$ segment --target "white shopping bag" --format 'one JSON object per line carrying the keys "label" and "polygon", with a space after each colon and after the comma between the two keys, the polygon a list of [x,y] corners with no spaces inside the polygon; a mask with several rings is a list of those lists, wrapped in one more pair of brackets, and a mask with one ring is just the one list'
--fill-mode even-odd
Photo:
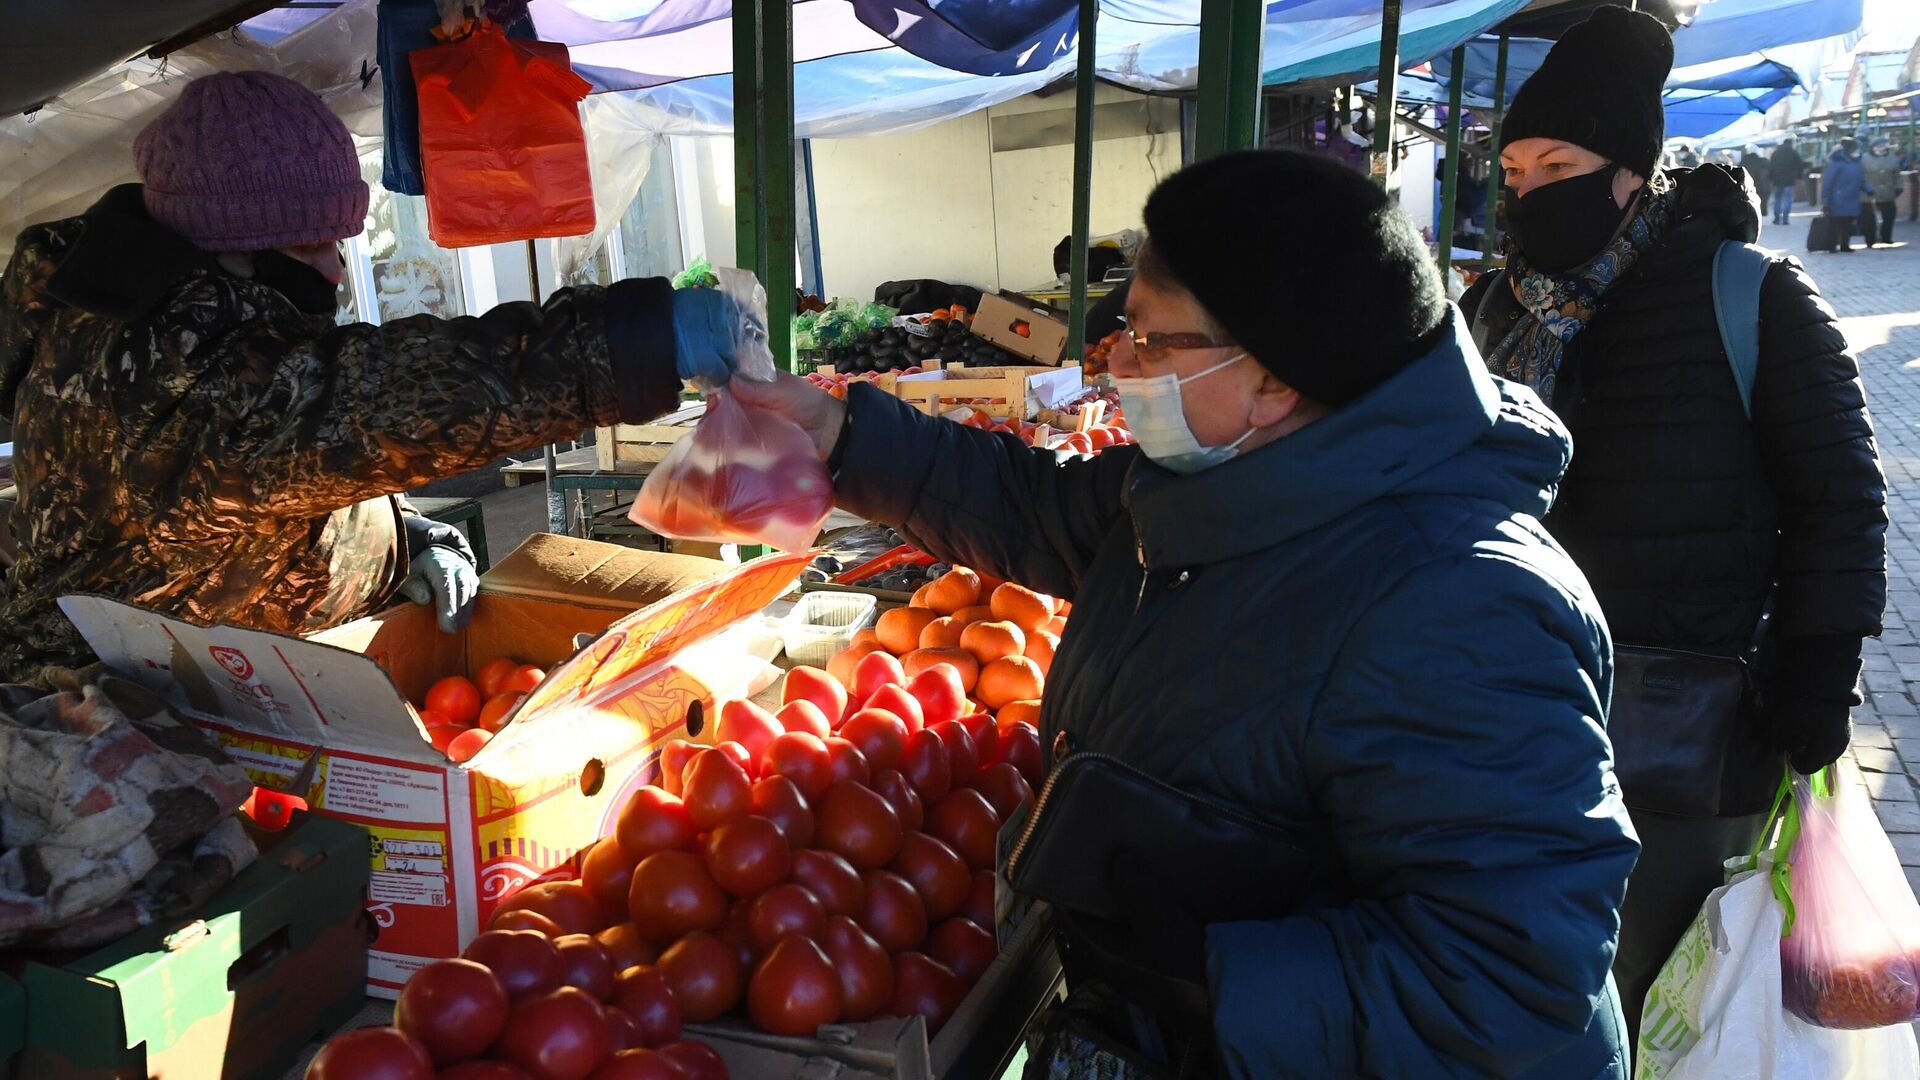
{"label": "white shopping bag", "polygon": [[1646,1001],[1634,1063],[1634,1080],[1920,1080],[1920,1057],[1912,1027],[1906,1024],[1867,1030],[1832,1030],[1809,1025],[1787,1012],[1782,1003],[1780,949],[1783,909],[1772,888],[1770,855],[1762,855],[1759,869],[1738,874],[1712,894],[1662,970]]}

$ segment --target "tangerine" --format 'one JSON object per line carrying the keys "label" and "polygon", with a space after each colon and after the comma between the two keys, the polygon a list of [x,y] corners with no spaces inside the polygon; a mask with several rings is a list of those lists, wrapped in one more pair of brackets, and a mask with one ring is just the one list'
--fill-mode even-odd
{"label": "tangerine", "polygon": [[1054,635],[1043,630],[1037,630],[1027,637],[1023,651],[1025,657],[1034,661],[1043,675],[1049,674],[1059,639]]}
{"label": "tangerine", "polygon": [[974,689],[981,672],[980,662],[964,648],[952,647],[918,649],[901,658],[902,666],[909,680],[926,670],[942,663],[952,664],[959,673],[964,691],[969,693]]}
{"label": "tangerine", "polygon": [[1010,622],[1000,621],[982,621],[967,625],[961,633],[960,646],[985,665],[1004,657],[1021,655],[1026,645],[1026,636],[1021,628]]}
{"label": "tangerine", "polygon": [[888,610],[879,617],[876,628],[880,644],[890,652],[899,655],[912,651],[920,646],[920,638],[925,627],[939,617],[934,611],[925,608],[909,606]]}
{"label": "tangerine", "polygon": [[[865,656],[874,652],[885,652],[884,647],[876,640],[860,640],[857,635],[855,641],[829,659],[827,672],[844,686],[850,687],[853,682],[854,669]],[[838,717],[829,717],[829,721],[838,721]]]}
{"label": "tangerine", "polygon": [[954,619],[963,624],[981,621],[987,621],[994,618],[991,607],[983,604],[963,608],[953,614]]}
{"label": "tangerine", "polygon": [[1040,700],[1024,699],[1010,702],[1004,705],[996,712],[996,725],[1003,730],[1015,723],[1027,723],[1038,729],[1041,705]]}
{"label": "tangerine", "polygon": [[1023,656],[1005,656],[986,665],[980,673],[977,690],[978,699],[990,709],[998,709],[1015,701],[1037,699],[1043,696],[1045,678],[1035,662]]}
{"label": "tangerine", "polygon": [[964,608],[978,604],[981,596],[979,575],[967,567],[955,567],[927,586],[926,605],[941,615],[950,615]]}
{"label": "tangerine", "polygon": [[1030,632],[1041,628],[1055,613],[1052,598],[1015,583],[1007,583],[995,590],[991,597],[990,605],[994,618],[1013,623],[1023,631]]}

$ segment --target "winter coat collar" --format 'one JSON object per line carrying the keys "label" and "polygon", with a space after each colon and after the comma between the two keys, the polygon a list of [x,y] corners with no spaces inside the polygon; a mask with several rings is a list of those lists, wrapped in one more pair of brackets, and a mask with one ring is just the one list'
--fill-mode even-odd
{"label": "winter coat collar", "polygon": [[1387,495],[1444,493],[1497,499],[1518,512],[1543,516],[1571,452],[1570,438],[1533,392],[1490,376],[1456,309],[1448,332],[1436,347],[1376,390],[1288,437],[1198,474],[1178,477],[1141,457],[1130,478],[1129,503],[1143,562],[1150,567],[1195,566],[1250,554],[1295,538]]}
{"label": "winter coat collar", "polygon": [[154,220],[145,209],[141,184],[127,184],[112,189],[81,216],[82,233],[47,280],[47,293],[70,307],[120,321],[135,321],[153,312],[180,281],[195,274],[220,271],[217,262],[186,239]]}

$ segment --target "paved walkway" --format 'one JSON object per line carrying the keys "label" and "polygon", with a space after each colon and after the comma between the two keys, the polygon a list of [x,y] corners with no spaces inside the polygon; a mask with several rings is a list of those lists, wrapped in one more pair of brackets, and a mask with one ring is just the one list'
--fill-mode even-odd
{"label": "paved walkway", "polygon": [[1896,248],[1809,254],[1805,249],[1807,226],[1815,215],[1802,211],[1785,227],[1767,225],[1759,243],[1800,258],[1842,320],[1842,327],[1860,363],[1889,487],[1889,597],[1883,637],[1866,642],[1864,659],[1867,702],[1856,714],[1855,739],[1849,757],[1857,764],[1911,880],[1920,890],[1920,807],[1915,781],[1920,775],[1920,637],[1920,502],[1920,300],[1920,225],[1903,221],[1896,226]]}

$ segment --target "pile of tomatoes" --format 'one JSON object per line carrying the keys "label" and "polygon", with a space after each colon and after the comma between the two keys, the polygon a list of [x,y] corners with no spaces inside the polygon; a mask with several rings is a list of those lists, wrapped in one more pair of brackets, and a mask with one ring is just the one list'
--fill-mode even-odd
{"label": "pile of tomatoes", "polygon": [[450,676],[435,682],[417,708],[433,747],[457,763],[468,761],[497,733],[521,701],[546,678],[541,668],[505,657],[491,660],[482,665],[471,680],[463,676]]}

